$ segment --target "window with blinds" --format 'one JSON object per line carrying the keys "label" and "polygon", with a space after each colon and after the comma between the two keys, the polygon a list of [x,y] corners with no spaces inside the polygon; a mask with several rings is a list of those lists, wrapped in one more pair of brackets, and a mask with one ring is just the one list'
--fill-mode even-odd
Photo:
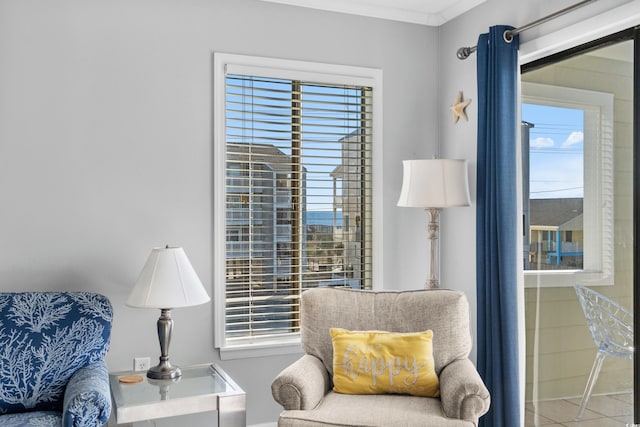
{"label": "window with blinds", "polygon": [[226,163],[225,204],[226,266],[224,318],[226,342],[290,336],[299,333],[299,300],[301,293],[310,288],[343,286],[358,289],[370,289],[372,281],[372,148],[372,87],[331,84],[226,71],[225,76],[225,145]]}

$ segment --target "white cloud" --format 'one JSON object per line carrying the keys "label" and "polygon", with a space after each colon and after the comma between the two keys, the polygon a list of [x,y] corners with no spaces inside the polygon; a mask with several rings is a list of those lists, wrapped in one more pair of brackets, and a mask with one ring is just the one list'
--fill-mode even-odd
{"label": "white cloud", "polygon": [[553,147],[555,143],[553,139],[548,137],[539,137],[530,141],[530,148],[544,148]]}
{"label": "white cloud", "polygon": [[573,131],[569,136],[562,145],[563,148],[568,148],[574,145],[582,143],[584,139],[584,135],[583,132],[579,131]]}

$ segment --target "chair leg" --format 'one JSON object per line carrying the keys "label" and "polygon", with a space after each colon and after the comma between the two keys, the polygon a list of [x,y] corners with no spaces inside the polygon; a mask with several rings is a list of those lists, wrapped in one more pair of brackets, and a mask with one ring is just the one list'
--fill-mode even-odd
{"label": "chair leg", "polygon": [[582,399],[575,421],[579,421],[581,419],[596,382],[603,362],[606,355],[599,350],[594,361]]}

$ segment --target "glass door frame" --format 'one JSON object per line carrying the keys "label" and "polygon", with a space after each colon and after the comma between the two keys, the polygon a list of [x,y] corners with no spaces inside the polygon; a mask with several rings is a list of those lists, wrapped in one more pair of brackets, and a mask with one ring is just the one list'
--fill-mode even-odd
{"label": "glass door frame", "polygon": [[[633,186],[633,302],[634,326],[634,345],[637,350],[640,340],[640,252],[637,247],[640,240],[640,116],[640,25],[592,41],[540,59],[521,65],[521,73],[528,72],[589,51],[626,41],[634,40],[634,50],[633,59],[634,63],[633,112]],[[640,427],[640,358],[634,356],[633,365],[633,395],[634,423]]]}
{"label": "glass door frame", "polygon": [[640,252],[638,248],[640,225],[639,219],[640,215],[640,174],[640,166],[638,156],[640,149],[640,86],[639,82],[640,74],[640,27],[636,27],[632,30],[634,43],[634,79],[633,102],[633,175],[634,184],[633,189],[633,231],[634,235],[633,272],[633,297],[634,305],[633,309],[634,319],[634,344],[635,352],[633,364],[634,368],[633,380],[634,382],[634,395],[633,399],[634,413],[634,423],[640,424],[640,358],[637,357],[638,344],[640,343],[640,319],[638,307],[640,307],[640,281],[639,277],[640,269]]}

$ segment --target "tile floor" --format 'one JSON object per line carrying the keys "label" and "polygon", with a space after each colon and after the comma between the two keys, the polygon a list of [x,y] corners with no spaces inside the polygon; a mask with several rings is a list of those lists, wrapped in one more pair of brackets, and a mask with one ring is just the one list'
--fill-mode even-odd
{"label": "tile floor", "polygon": [[539,426],[550,427],[631,427],[633,422],[633,395],[629,393],[612,395],[592,396],[581,420],[576,422],[575,418],[581,399],[563,399],[537,402],[535,405],[530,402],[526,404],[525,415],[525,427],[535,427]]}

